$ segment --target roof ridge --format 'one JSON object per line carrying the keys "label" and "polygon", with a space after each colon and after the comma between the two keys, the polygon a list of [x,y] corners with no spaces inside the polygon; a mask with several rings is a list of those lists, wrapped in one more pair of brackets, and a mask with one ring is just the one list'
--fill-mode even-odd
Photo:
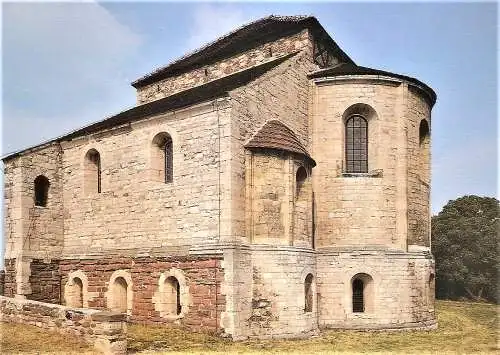
{"label": "roof ridge", "polygon": [[295,21],[298,23],[315,17],[311,15],[303,15],[283,16],[271,14],[271,15],[256,19],[243,24],[237,27],[231,31],[224,34],[209,42],[205,43],[199,47],[194,49],[172,61],[167,64],[160,67],[150,72],[135,80],[131,83],[133,87],[134,86],[147,79],[154,76],[163,71],[167,68],[171,66],[179,63],[207,49],[216,44],[216,43],[228,38],[247,27],[261,23],[265,23],[266,21],[273,20],[285,22],[286,21]]}

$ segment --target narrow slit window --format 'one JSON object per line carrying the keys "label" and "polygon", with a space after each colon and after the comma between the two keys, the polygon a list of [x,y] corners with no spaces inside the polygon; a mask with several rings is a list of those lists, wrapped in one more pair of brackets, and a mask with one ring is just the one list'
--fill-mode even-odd
{"label": "narrow slit window", "polygon": [[91,149],[86,153],[85,160],[85,164],[84,179],[85,177],[84,185],[84,189],[87,194],[101,193],[101,164],[100,153],[95,149]]}
{"label": "narrow slit window", "polygon": [[173,158],[172,145],[172,141],[170,137],[168,137],[165,142],[164,149],[165,163],[164,161],[165,177],[165,183],[169,183],[172,182],[173,178]]}
{"label": "narrow slit window", "polygon": [[305,303],[304,312],[312,312],[313,308],[313,289],[312,291],[313,283],[313,275],[309,273],[305,279],[304,285],[304,289]]}
{"label": "narrow slit window", "polygon": [[345,144],[346,173],[364,173],[368,172],[368,125],[366,119],[360,115],[353,115],[346,121]]}

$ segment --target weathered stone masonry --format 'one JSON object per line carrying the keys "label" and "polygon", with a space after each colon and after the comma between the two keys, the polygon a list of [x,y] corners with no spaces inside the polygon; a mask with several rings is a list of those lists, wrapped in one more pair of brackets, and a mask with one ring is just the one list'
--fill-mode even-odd
{"label": "weathered stone masonry", "polygon": [[285,17],[270,16],[242,27],[196,51],[135,81],[138,106],[49,142],[4,157],[5,235],[6,241],[4,291],[6,296],[86,308],[106,309],[125,314],[131,322],[182,325],[194,330],[209,330],[235,339],[308,336],[323,328],[384,329],[431,328],[436,326],[434,307],[434,261],[430,251],[430,218],[429,214],[431,109],[437,97],[431,88],[416,79],[356,65],[334,42],[314,17]]}

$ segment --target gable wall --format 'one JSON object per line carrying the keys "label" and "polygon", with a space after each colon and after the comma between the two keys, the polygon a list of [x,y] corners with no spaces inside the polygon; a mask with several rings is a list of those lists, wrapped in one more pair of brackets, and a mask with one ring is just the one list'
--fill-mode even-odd
{"label": "gable wall", "polygon": [[[137,89],[137,104],[142,104],[160,99],[171,95],[177,92],[212,81],[236,72],[268,61],[279,56],[289,54],[302,48],[308,45],[309,37],[307,29],[298,33],[284,37],[274,41],[266,43],[215,63],[191,70],[182,74],[164,79]],[[206,69],[207,75],[204,74]]]}

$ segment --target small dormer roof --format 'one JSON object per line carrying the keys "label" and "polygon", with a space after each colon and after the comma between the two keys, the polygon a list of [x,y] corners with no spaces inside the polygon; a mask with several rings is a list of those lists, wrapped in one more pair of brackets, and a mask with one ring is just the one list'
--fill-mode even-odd
{"label": "small dormer roof", "polygon": [[299,154],[305,157],[315,166],[316,164],[305,148],[301,143],[295,133],[289,128],[281,122],[277,120],[271,120],[266,123],[250,140],[244,147],[248,149],[269,149],[285,151]]}

